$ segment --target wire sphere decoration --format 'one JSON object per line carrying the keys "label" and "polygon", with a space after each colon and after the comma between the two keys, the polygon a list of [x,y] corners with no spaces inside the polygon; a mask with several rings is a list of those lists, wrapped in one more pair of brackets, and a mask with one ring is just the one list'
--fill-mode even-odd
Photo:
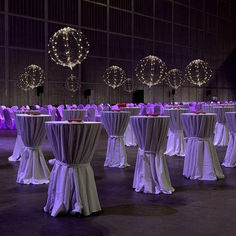
{"label": "wire sphere decoration", "polygon": [[65,84],[65,86],[66,90],[67,90],[72,93],[74,93],[79,90],[81,86],[77,77],[72,74],[66,79]]}
{"label": "wire sphere decoration", "polygon": [[136,75],[136,76],[142,84],[144,84],[148,86],[149,88],[155,85],[157,85],[161,83],[166,77],[167,69],[166,64],[159,58],[155,56],[150,55],[140,60],[135,69]]}
{"label": "wire sphere decoration", "polygon": [[184,82],[184,76],[182,72],[178,69],[174,68],[176,69],[172,69],[168,71],[167,76],[167,81],[166,81],[168,86],[173,89],[177,90]]}
{"label": "wire sphere decoration", "polygon": [[124,83],[123,86],[124,91],[125,91],[129,93],[131,93],[137,90],[137,86],[133,79],[131,78],[127,78]]}
{"label": "wire sphere decoration", "polygon": [[22,82],[20,83],[24,83],[26,87],[30,87],[28,88],[33,89],[44,84],[45,80],[45,76],[44,72],[42,68],[36,65],[32,64],[33,65],[30,65],[24,69],[24,73],[20,75],[20,79]]}
{"label": "wire sphere decoration", "polygon": [[17,80],[16,86],[22,90],[24,91],[28,91],[31,90],[31,86],[30,88],[26,82],[25,84],[25,79],[24,81],[25,75],[23,74],[21,74],[18,81]]}
{"label": "wire sphere decoration", "polygon": [[212,75],[212,71],[207,62],[204,61],[200,59],[198,59],[190,62],[187,66],[185,72],[185,76],[188,81],[192,84],[196,85],[200,87],[205,84],[211,79]]}
{"label": "wire sphere decoration", "polygon": [[70,27],[66,27],[61,29],[54,33],[54,34],[49,40],[48,48],[49,48],[48,52],[51,58],[55,63],[59,65],[68,67],[72,70],[74,66],[81,63],[84,59],[86,59],[89,52],[90,45],[86,37],[81,31]]}
{"label": "wire sphere decoration", "polygon": [[106,84],[114,89],[120,87],[124,83],[126,79],[126,75],[125,71],[121,68],[117,66],[113,65],[106,69],[106,70],[103,75],[103,79]]}

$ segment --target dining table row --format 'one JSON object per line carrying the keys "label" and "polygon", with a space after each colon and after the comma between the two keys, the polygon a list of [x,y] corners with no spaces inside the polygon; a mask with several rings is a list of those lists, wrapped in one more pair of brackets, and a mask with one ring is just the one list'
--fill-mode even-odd
{"label": "dining table row", "polygon": [[[172,157],[179,156],[184,157],[183,176],[191,180],[212,180],[223,179],[224,175],[218,158],[215,146],[221,141],[228,147],[222,166],[227,167],[236,167],[236,113],[230,106],[214,108],[214,113],[200,112],[190,112],[184,108],[165,108],[163,115],[153,114],[139,115],[139,107],[122,107],[101,113],[101,122],[84,121],[84,110],[65,110],[65,121],[51,121],[51,115],[41,114],[38,110],[18,111],[14,112],[17,131],[16,142],[13,153],[8,161],[20,161],[16,182],[23,184],[45,184],[49,183],[48,196],[44,211],[56,216],[61,213],[81,214],[86,215],[101,211],[101,208],[97,192],[93,169],[90,164],[99,141],[102,128],[104,127],[108,135],[107,148],[104,166],[122,168],[129,167],[129,158],[126,151],[126,146],[138,146],[133,182],[133,189],[137,192],[157,194],[161,193],[171,194],[176,190],[172,186],[165,154]],[[47,135],[54,157],[51,161],[53,167],[50,174],[49,169],[44,157],[41,146]]]}

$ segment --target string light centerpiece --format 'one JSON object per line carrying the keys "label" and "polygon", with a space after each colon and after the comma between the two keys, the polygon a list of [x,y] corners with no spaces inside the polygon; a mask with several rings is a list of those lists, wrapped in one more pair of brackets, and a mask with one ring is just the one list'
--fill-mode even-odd
{"label": "string light centerpiece", "polygon": [[108,68],[107,68],[103,75],[103,79],[106,84],[114,89],[120,87],[124,83],[126,79],[126,75],[125,71],[121,68],[117,66],[114,65]]}
{"label": "string light centerpiece", "polygon": [[72,74],[66,79],[65,84],[65,86],[66,90],[67,90],[73,94],[74,93],[80,89],[80,84],[78,78]]}
{"label": "string light centerpiece", "polygon": [[184,77],[182,72],[178,69],[174,68],[176,69],[172,69],[168,71],[167,76],[167,85],[171,88],[175,90],[176,90],[182,85],[184,81]]}
{"label": "string light centerpiece", "polygon": [[89,52],[89,48],[90,46],[88,41],[84,34],[80,31],[73,28],[68,27],[64,27],[66,28],[63,28],[58,31],[50,38],[48,48],[49,46],[49,50],[48,52],[52,60],[56,63],[62,66],[66,66],[70,68],[72,70],[74,66],[81,63],[87,56]]}
{"label": "string light centerpiece", "polygon": [[45,80],[45,76],[44,72],[42,68],[36,65],[32,65],[34,64],[30,65],[24,69],[24,73],[20,76],[20,83],[23,87],[31,89],[33,89],[44,84]]}
{"label": "string light centerpiece", "polygon": [[165,79],[167,70],[166,64],[159,58],[155,56],[150,55],[140,60],[135,69],[136,75],[140,82],[147,85],[149,88],[155,85],[159,84]]}
{"label": "string light centerpiece", "polygon": [[208,82],[212,76],[212,71],[209,66],[207,62],[203,61],[204,60],[196,59],[198,60],[191,61],[187,67],[186,66],[185,75],[186,79],[191,83],[200,87]]}
{"label": "string light centerpiece", "polygon": [[133,79],[129,78],[127,78],[124,83],[123,86],[124,91],[129,92],[127,93],[131,93],[135,91],[136,91],[137,87],[137,86]]}
{"label": "string light centerpiece", "polygon": [[25,81],[25,79],[24,81],[25,75],[23,74],[21,74],[17,83],[16,84],[17,87],[24,91],[28,91],[31,90],[31,89]]}

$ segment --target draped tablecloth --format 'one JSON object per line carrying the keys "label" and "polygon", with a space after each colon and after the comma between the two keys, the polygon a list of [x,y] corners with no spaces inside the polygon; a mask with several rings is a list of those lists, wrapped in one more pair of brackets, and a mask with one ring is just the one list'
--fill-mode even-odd
{"label": "draped tablecloth", "polygon": [[29,184],[43,184],[49,182],[49,177],[50,173],[46,163],[41,149],[41,145],[46,134],[44,122],[49,121],[52,117],[49,115],[34,115],[20,114],[16,116],[19,127],[23,143],[25,147],[21,157],[20,164],[18,171],[17,180],[18,183]]}
{"label": "draped tablecloth", "polygon": [[229,112],[234,111],[234,107],[226,106],[227,107],[216,106],[218,107],[213,107],[213,112],[216,113],[217,116],[217,120],[215,128],[214,143],[215,146],[227,146],[229,141],[229,132],[228,128],[226,124],[225,117],[225,112]]}
{"label": "draped tablecloth", "polygon": [[109,137],[108,138],[107,150],[106,155],[106,159],[104,165],[104,166],[124,168],[130,165],[127,162],[127,155],[124,143],[123,137],[129,121],[130,113],[131,112],[119,111],[121,112],[107,111],[103,111],[102,114],[101,119],[105,129]]}
{"label": "draped tablecloth", "polygon": [[17,110],[13,112],[14,116],[15,123],[17,134],[16,140],[13,151],[12,155],[7,159],[10,161],[20,161],[21,156],[24,150],[24,144],[23,144],[20,132],[18,123],[16,117],[17,114],[24,114],[32,112],[40,114],[40,112],[39,111],[29,110]]}
{"label": "draped tablecloth", "polygon": [[97,193],[93,170],[90,164],[96,148],[101,131],[102,126],[100,122],[75,122],[60,121],[56,122],[47,122],[45,123],[48,138],[54,155],[56,157],[56,161],[52,170],[50,177],[50,182],[48,192],[48,197],[47,202],[44,208],[44,211],[49,213],[53,216],[56,216],[60,213],[80,213],[87,216],[94,212],[101,211],[101,209]]}
{"label": "draped tablecloth", "polygon": [[213,113],[213,107],[216,105],[214,104],[202,104],[202,111],[208,113]]}
{"label": "draped tablecloth", "polygon": [[[136,138],[135,137],[131,123],[131,121],[130,120],[125,131],[124,136],[124,142],[126,146],[137,146]],[[123,110],[121,111],[126,111],[130,112],[130,116],[137,116],[139,114],[140,110],[140,108],[138,107],[123,107],[119,109]]]}
{"label": "draped tablecloth", "polygon": [[211,113],[201,114],[185,113],[181,115],[183,127],[188,140],[187,143],[184,164],[183,175],[188,178],[192,179],[207,180],[214,180],[224,178],[224,177],[213,142],[213,134],[216,121],[216,115]]}
{"label": "draped tablecloth", "polygon": [[229,129],[229,141],[225,157],[223,162],[222,165],[226,167],[235,167],[236,165],[236,112],[226,112],[225,115],[227,125]]}
{"label": "draped tablecloth", "polygon": [[86,114],[86,110],[84,109],[65,109],[61,112],[63,112],[63,120],[74,119],[80,119],[84,120],[85,114]]}
{"label": "draped tablecloth", "polygon": [[164,109],[164,115],[166,116],[170,116],[170,121],[169,128],[167,145],[166,149],[165,154],[171,156],[177,155],[178,156],[184,156],[185,154],[185,147],[184,134],[181,119],[181,114],[184,113],[188,112],[188,109],[181,108],[183,109]]}
{"label": "draped tablecloth", "polygon": [[138,150],[135,171],[133,183],[133,187],[137,193],[138,192],[142,191],[145,193],[151,193],[158,194],[160,193],[171,194],[174,190],[171,183],[165,157],[163,153],[165,148],[167,132],[168,131],[169,121],[170,118],[166,116],[151,117],[141,116],[131,116],[131,121],[137,141],[139,149]]}

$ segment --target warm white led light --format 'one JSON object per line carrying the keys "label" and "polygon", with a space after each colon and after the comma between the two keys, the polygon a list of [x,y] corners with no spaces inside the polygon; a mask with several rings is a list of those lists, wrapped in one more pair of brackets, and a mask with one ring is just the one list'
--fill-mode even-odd
{"label": "warm white led light", "polygon": [[178,69],[172,69],[168,71],[167,76],[167,81],[166,81],[168,86],[176,90],[182,85],[184,81],[184,77],[182,72]]}
{"label": "warm white led light", "polygon": [[201,86],[209,81],[212,76],[212,71],[209,66],[207,62],[206,62],[202,60],[198,59],[188,63],[190,64],[186,67],[185,74],[186,79],[191,83],[200,87]]}
{"label": "warm white led light", "polygon": [[126,80],[126,76],[125,72],[122,68],[112,65],[114,66],[110,66],[112,67],[107,68],[103,75],[103,79],[106,84],[114,89],[121,86],[125,81]]}
{"label": "warm white led light", "polygon": [[123,86],[124,90],[129,93],[131,93],[135,91],[136,91],[137,87],[137,86],[133,79],[129,78],[127,78],[124,83]]}
{"label": "warm white led light", "polygon": [[150,55],[140,60],[135,69],[136,75],[140,82],[147,85],[147,86],[151,87],[155,85],[160,84],[165,78],[167,69],[165,63],[159,58],[155,56]]}
{"label": "warm white led light", "polygon": [[20,80],[18,84],[18,88],[19,87],[24,90],[34,89],[35,88],[44,84],[45,80],[45,77],[44,72],[42,68],[36,65],[32,65],[34,64],[30,65],[24,69],[24,73],[20,75]]}
{"label": "warm white led light", "polygon": [[80,89],[80,84],[78,78],[72,74],[66,79],[65,86],[65,88],[69,91],[73,93],[74,93],[78,90]]}
{"label": "warm white led light", "polygon": [[87,39],[81,31],[68,27],[64,28],[63,28],[58,31],[50,38],[48,48],[49,46],[49,48],[48,52],[52,60],[56,63],[60,65],[69,67],[72,70],[74,66],[81,63],[87,56],[89,52],[89,48],[90,46]]}

